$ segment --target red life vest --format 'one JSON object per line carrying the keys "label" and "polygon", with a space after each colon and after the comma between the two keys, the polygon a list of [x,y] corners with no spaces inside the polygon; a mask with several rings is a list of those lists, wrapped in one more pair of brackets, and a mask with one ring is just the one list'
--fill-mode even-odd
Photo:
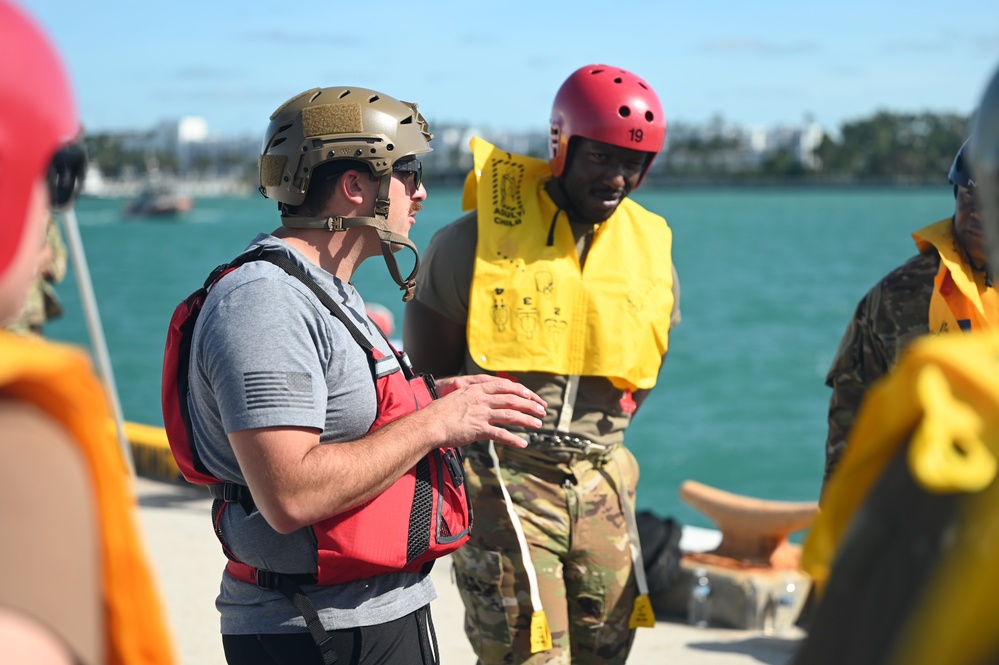
{"label": "red life vest", "polygon": [[[392,572],[418,572],[428,563],[457,549],[469,538],[471,525],[471,505],[464,488],[460,456],[453,448],[434,450],[377,497],[361,505],[313,525],[318,551],[317,585],[332,585]],[[369,432],[427,405],[433,398],[431,385],[421,376],[406,377],[413,372],[404,353],[396,352],[397,363],[367,344],[375,379],[379,413]],[[256,569],[231,559],[225,570],[236,579],[257,584],[259,580]],[[388,374],[379,374],[382,367],[391,367]]]}
{"label": "red life vest", "polygon": [[[435,559],[457,550],[469,538],[472,522],[471,504],[465,489],[460,452],[449,447],[432,451],[380,495],[363,504],[313,525],[317,548],[318,571],[315,577],[293,575],[296,581],[330,586],[392,572],[419,572]],[[247,487],[218,480],[203,466],[190,437],[190,423],[186,408],[187,372],[194,323],[208,290],[226,273],[249,260],[264,260],[274,263],[307,285],[333,315],[340,320],[369,356],[377,398],[377,417],[368,432],[424,407],[436,397],[432,378],[415,374],[407,356],[393,348],[394,356],[387,356],[374,347],[341,308],[292,260],[281,252],[255,250],[214,271],[204,287],[177,306],[168,336],[163,379],[164,420],[173,453],[186,479],[197,484],[207,484],[213,495],[222,501],[213,515],[217,533],[229,560],[225,570],[236,579],[275,589],[267,571],[260,571],[238,560],[223,541],[218,525],[222,511],[237,502],[248,512],[254,509]]]}

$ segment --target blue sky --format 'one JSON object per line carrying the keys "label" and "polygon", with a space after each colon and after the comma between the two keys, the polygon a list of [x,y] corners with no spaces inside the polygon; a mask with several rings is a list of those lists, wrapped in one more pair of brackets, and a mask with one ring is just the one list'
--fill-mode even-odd
{"label": "blue sky", "polygon": [[308,2],[90,0],[19,0],[50,33],[69,64],[86,130],[142,129],[185,115],[203,115],[212,133],[230,136],[262,135],[270,113],[291,96],[314,86],[349,85],[371,88],[418,104],[431,123],[462,123],[493,130],[546,130],[551,103],[558,86],[576,67],[597,62],[623,67],[645,78],[657,90],[669,121],[704,122],[717,115],[748,127],[800,123],[808,116],[830,129],[878,110],[971,112],[989,76],[999,64],[999,4],[994,0],[970,0],[952,5],[921,0],[841,1],[837,2],[720,0],[528,1],[477,2],[369,0]]}

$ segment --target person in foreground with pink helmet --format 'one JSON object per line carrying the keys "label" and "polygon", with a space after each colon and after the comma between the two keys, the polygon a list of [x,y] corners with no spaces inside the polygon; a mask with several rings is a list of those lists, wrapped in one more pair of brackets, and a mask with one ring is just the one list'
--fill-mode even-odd
{"label": "person in foreground with pink helmet", "polygon": [[579,68],[561,85],[552,107],[549,161],[509,153],[478,138],[472,139],[475,166],[466,181],[462,204],[472,212],[438,231],[427,248],[415,297],[405,309],[403,338],[416,368],[440,376],[486,372],[515,379],[543,397],[548,407],[540,431],[510,428],[526,440],[527,447],[519,450],[482,440],[465,448],[465,465],[475,518],[470,542],[452,555],[466,612],[465,631],[481,663],[625,663],[636,626],[652,624],[633,513],[639,466],[624,444],[624,432],[656,381],[667,350],[670,327],[680,319],[671,256],[671,230],[664,219],[627,198],[641,183],[666,138],[666,118],[651,85],[628,71],[603,64]]}
{"label": "person in foreground with pink helmet", "polygon": [[[0,329],[0,525],[3,531],[0,553],[0,664],[167,665],[177,662],[165,610],[138,525],[134,490],[113,431],[110,405],[84,351]],[[41,262],[50,209],[70,208],[85,171],[85,152],[77,142],[81,129],[69,81],[59,56],[42,30],[23,10],[6,0],[0,0],[0,127],[0,327],[18,316]]]}

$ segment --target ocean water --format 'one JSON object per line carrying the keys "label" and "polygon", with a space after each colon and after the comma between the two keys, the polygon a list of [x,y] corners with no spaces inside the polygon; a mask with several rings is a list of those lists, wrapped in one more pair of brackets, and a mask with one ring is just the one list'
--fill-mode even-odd
{"label": "ocean water", "polygon": [[[700,527],[713,524],[678,498],[678,486],[689,478],[732,492],[773,500],[808,501],[817,499],[822,474],[829,389],[824,386],[825,373],[856,303],[881,276],[915,252],[910,232],[953,213],[952,192],[944,186],[931,189],[748,189],[638,190],[634,199],[668,219],[674,233],[673,257],[680,276],[682,323],[671,334],[669,354],[658,385],[637,415],[626,440],[641,464],[638,506]],[[199,199],[193,212],[173,221],[124,218],[121,199],[82,199],[77,215],[125,419],[160,425],[159,385],[166,328],[175,304],[201,284],[211,269],[238,253],[258,231],[271,231],[279,222],[273,202],[258,197]],[[379,256],[364,263],[353,280],[367,299],[391,309],[400,335],[404,305]],[[425,245],[435,230],[461,214],[458,189],[433,189],[410,235],[419,248]],[[73,269],[58,289],[67,314],[47,327],[48,337],[85,345],[89,342]],[[398,254],[402,271],[410,266],[405,252]]]}

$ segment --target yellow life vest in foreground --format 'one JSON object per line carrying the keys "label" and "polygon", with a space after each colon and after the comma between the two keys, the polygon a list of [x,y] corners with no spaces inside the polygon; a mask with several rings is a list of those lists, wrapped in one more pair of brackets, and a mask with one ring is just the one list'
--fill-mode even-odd
{"label": "yellow life vest in foreground", "polygon": [[953,232],[953,223],[950,217],[926,227],[912,234],[920,252],[925,253],[932,247],[938,251],[941,260],[939,270],[934,280],[934,287],[929,310],[929,331],[934,334],[962,331],[966,332],[999,329],[999,292],[985,284],[984,275],[973,270],[964,259]]}
{"label": "yellow life vest in foreground", "polygon": [[[0,331],[0,397],[31,402],[61,424],[76,443],[89,471],[100,530],[102,577],[101,586],[104,599],[107,661],[108,665],[167,665],[176,662],[175,650],[167,629],[166,616],[136,520],[135,500],[130,477],[115,437],[112,418],[103,387],[94,376],[88,357],[78,349]],[[72,580],[59,581],[58,571],[52,571],[52,579],[38,582],[72,584]],[[39,491],[46,491],[45,478],[39,478]],[[73,556],[72,544],[68,544],[66,556]],[[58,528],[56,520],[51,528]]]}
{"label": "yellow life vest in foreground", "polygon": [[486,370],[608,377],[621,390],[649,389],[655,385],[663,355],[667,351],[672,306],[671,232],[665,220],[625,198],[611,217],[597,228],[583,269],[580,265],[574,238],[566,212],[559,211],[543,188],[550,175],[547,162],[498,150],[483,139],[472,138],[475,168],[466,180],[463,202],[466,209],[477,208],[478,236],[474,273],[469,299],[468,347],[472,359]]}
{"label": "yellow life vest in foreground", "polygon": [[945,663],[957,665],[987,662],[982,655],[999,651],[999,634],[994,629],[994,618],[999,606],[999,557],[999,485],[996,481],[999,453],[999,334],[985,333],[973,335],[930,337],[912,343],[893,372],[872,387],[860,410],[840,467],[827,486],[822,509],[805,542],[801,566],[814,578],[818,591],[823,591],[839,546],[851,520],[892,458],[911,440],[906,459],[913,479],[928,492],[966,494],[958,514],[962,532],[974,534],[970,542],[952,548],[936,567],[925,591],[901,635],[894,663],[909,665]]}

